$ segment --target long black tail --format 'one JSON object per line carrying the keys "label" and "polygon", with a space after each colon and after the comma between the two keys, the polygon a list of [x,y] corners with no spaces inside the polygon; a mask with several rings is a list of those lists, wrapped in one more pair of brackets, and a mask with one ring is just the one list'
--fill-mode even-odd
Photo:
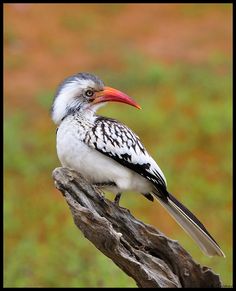
{"label": "long black tail", "polygon": [[189,211],[186,207],[175,198],[172,194],[168,193],[167,199],[164,200],[160,198],[160,196],[154,193],[153,194],[164,207],[172,216],[176,221],[195,241],[199,246],[204,253],[209,256],[221,256],[225,257],[224,253],[216,242],[206,229],[202,223],[198,220],[194,214]]}

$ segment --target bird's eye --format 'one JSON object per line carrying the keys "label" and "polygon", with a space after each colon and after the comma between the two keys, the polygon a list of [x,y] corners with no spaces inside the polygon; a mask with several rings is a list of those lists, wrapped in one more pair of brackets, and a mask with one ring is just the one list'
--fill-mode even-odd
{"label": "bird's eye", "polygon": [[89,89],[90,90],[86,90],[85,95],[88,97],[92,97],[94,93],[93,91]]}

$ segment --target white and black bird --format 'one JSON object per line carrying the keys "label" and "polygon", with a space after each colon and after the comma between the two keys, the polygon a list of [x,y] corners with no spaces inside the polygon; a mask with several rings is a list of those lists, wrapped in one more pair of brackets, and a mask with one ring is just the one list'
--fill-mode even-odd
{"label": "white and black bird", "polygon": [[152,201],[154,196],[157,199],[180,225],[196,242],[204,253],[210,256],[224,256],[223,252],[219,246],[200,221],[182,204],[171,194],[168,192],[166,180],[164,175],[160,168],[146,150],[140,141],[139,137],[129,128],[116,120],[96,115],[97,109],[109,101],[113,101],[126,103],[135,107],[140,108],[138,104],[127,95],[115,89],[109,87],[105,87],[103,83],[97,76],[87,73],[78,73],[66,79],[60,84],[55,96],[51,110],[51,115],[54,122],[58,125],[57,132],[57,153],[62,166],[70,168],[80,173],[91,183],[116,194],[115,202],[119,203],[121,193],[129,190],[136,191],[142,194],[148,199]]}

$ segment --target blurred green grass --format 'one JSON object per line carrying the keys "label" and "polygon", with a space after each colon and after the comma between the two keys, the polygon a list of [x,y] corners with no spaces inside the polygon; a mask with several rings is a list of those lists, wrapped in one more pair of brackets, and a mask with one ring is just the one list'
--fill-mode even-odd
{"label": "blurred green grass", "polygon": [[[205,264],[221,275],[224,285],[232,285],[232,129],[232,83],[230,62],[220,54],[213,56],[206,65],[195,65],[179,64],[168,66],[148,59],[139,54],[129,53],[123,56],[127,67],[117,73],[99,70],[95,71],[108,85],[124,91],[135,98],[143,108],[141,112],[115,104],[111,104],[101,110],[100,114],[113,117],[129,125],[139,136],[165,173],[169,189],[207,224],[209,231],[213,233],[226,255],[226,259],[204,257],[190,238],[174,224],[174,229],[163,231],[178,241],[193,255],[200,264]],[[34,112],[13,109],[5,115],[4,126],[4,260],[5,267],[4,276],[4,287],[135,287],[135,283],[97,250],[82,235],[74,225],[68,209],[59,193],[54,188],[50,173],[59,163],[56,157],[55,142],[55,129],[49,115],[49,109],[53,98],[51,88],[47,91],[39,92],[34,96],[40,111],[36,121]],[[128,208],[139,218],[160,228],[164,227],[160,220],[160,206],[144,201],[142,197],[128,194],[122,197],[121,205]],[[65,21],[65,25],[70,27],[75,24]]]}

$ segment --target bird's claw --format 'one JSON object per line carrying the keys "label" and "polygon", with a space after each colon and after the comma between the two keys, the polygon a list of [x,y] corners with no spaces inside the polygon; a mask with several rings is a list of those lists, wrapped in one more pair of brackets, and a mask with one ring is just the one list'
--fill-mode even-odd
{"label": "bird's claw", "polygon": [[115,198],[114,200],[114,204],[117,204],[115,205],[119,206],[119,202],[121,197],[121,193],[118,193]]}

